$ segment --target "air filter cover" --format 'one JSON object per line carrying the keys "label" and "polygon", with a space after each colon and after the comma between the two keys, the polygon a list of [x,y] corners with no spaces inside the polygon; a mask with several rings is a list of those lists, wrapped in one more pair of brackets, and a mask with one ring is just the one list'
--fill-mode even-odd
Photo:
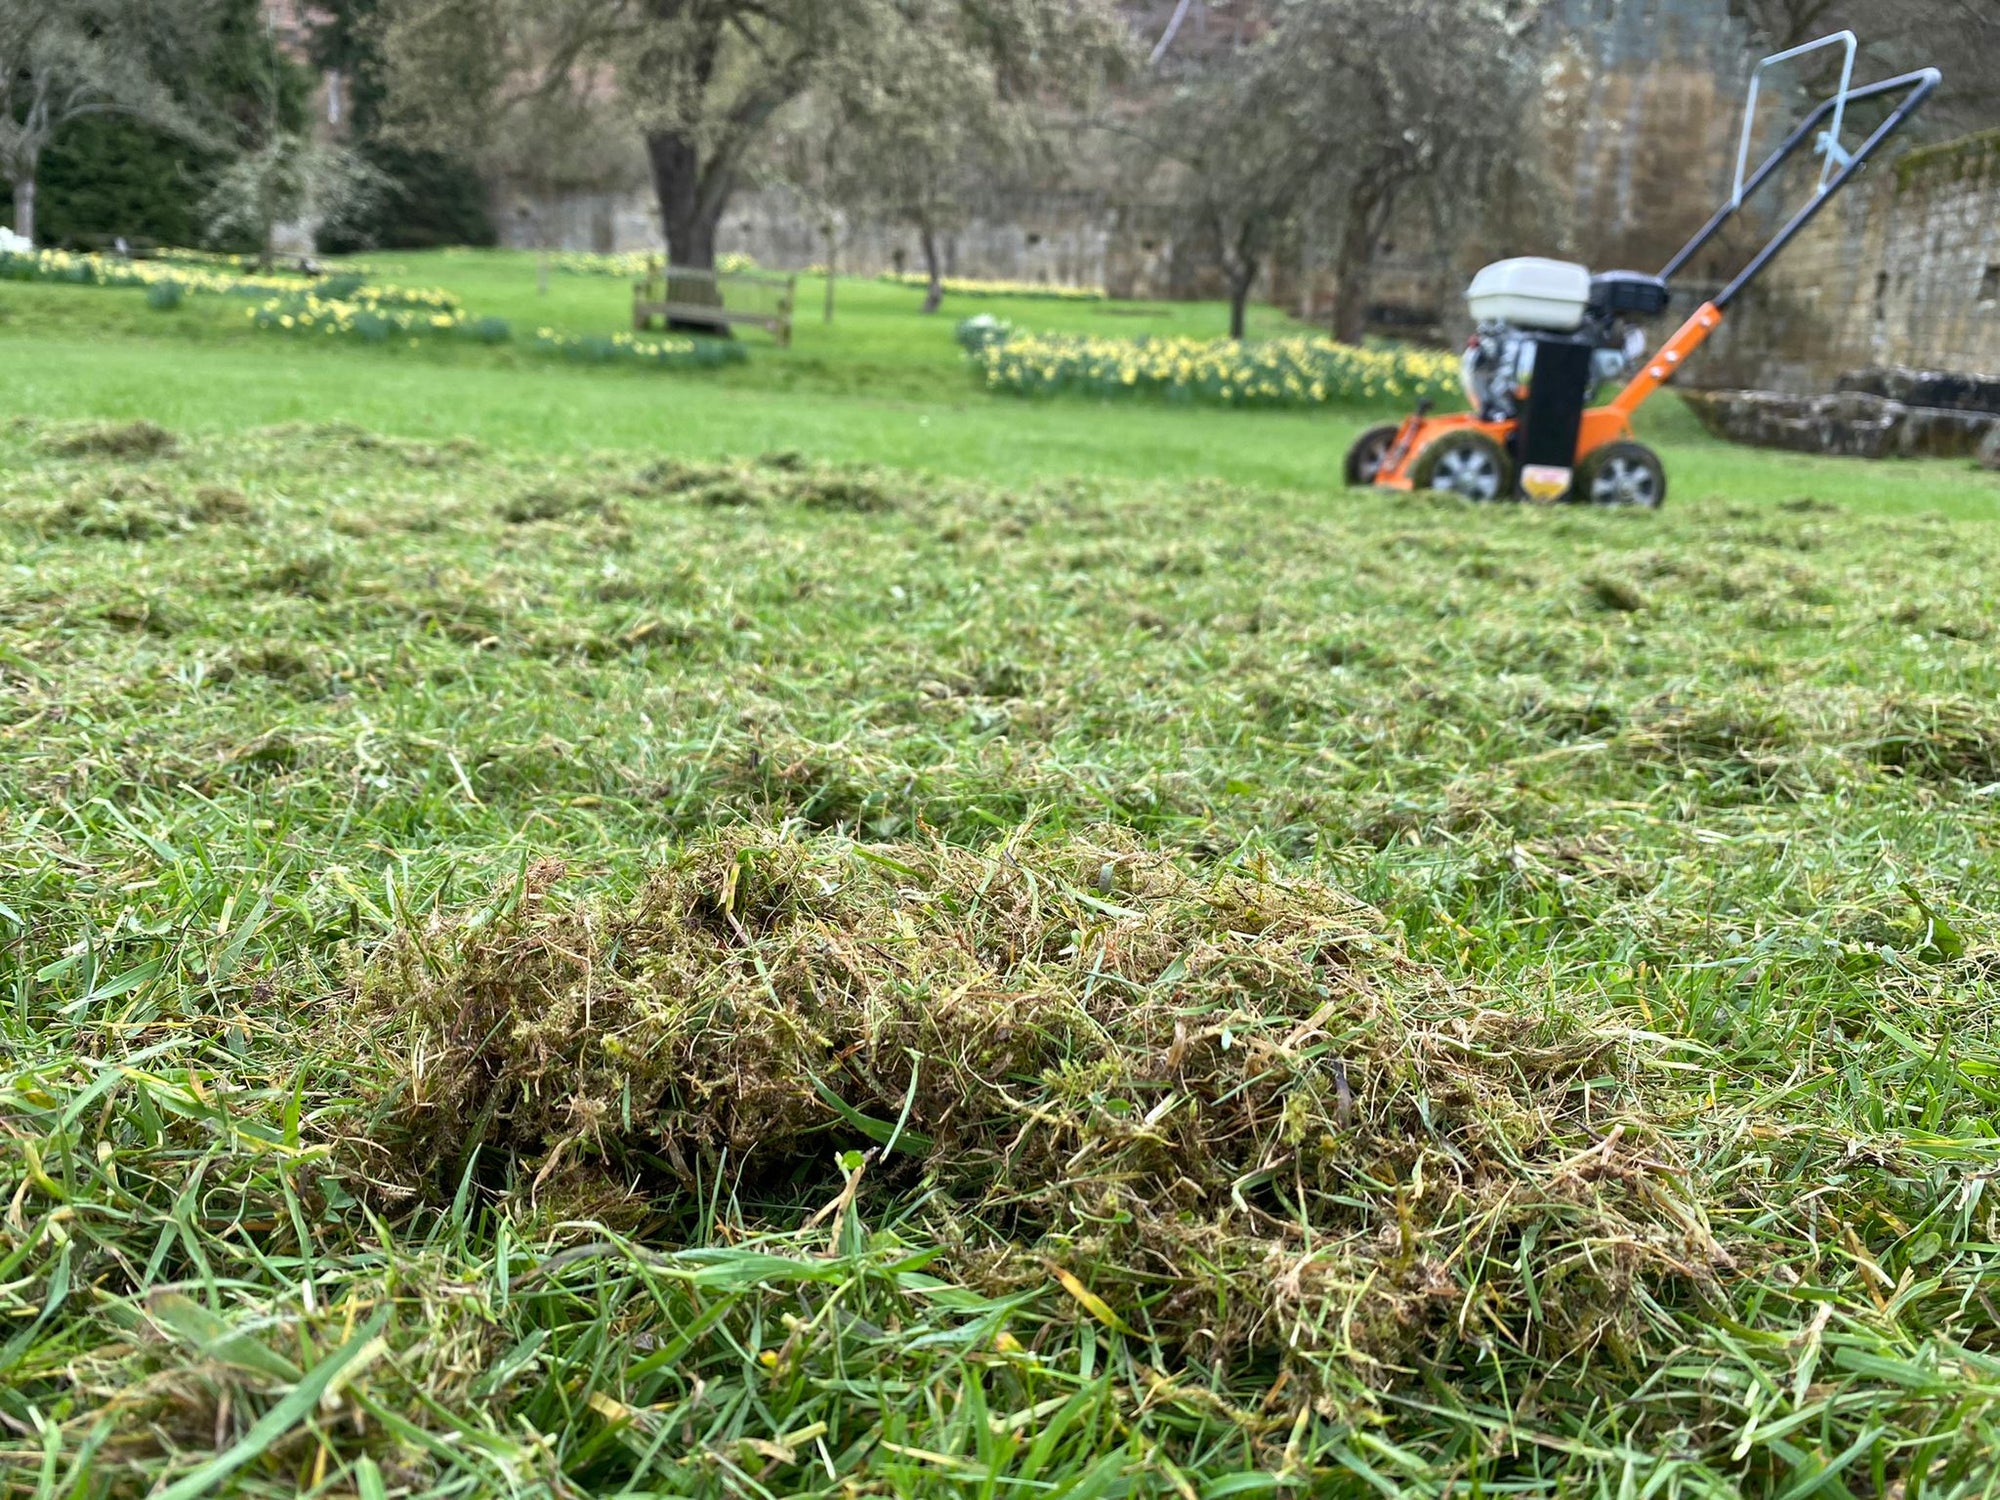
{"label": "air filter cover", "polygon": [[1555,332],[1573,332],[1582,324],[1591,292],[1591,273],[1581,265],[1540,258],[1515,258],[1491,264],[1475,275],[1467,294],[1468,306],[1476,323],[1499,322],[1522,328]]}

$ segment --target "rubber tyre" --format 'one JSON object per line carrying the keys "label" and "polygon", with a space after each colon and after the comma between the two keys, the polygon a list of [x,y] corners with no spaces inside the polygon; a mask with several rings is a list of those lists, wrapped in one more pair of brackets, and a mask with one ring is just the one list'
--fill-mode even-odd
{"label": "rubber tyre", "polygon": [[1399,425],[1387,424],[1365,430],[1349,449],[1344,462],[1344,479],[1347,487],[1362,487],[1372,485],[1401,429]]}
{"label": "rubber tyre", "polygon": [[1637,442],[1617,441],[1592,451],[1579,463],[1572,493],[1582,503],[1601,506],[1659,509],[1667,499],[1668,481],[1662,461],[1653,450]]}
{"label": "rubber tyre", "polygon": [[1481,431],[1464,430],[1449,433],[1433,441],[1420,452],[1410,474],[1415,489],[1455,494],[1473,503],[1493,503],[1513,499],[1515,479],[1513,464],[1504,447]]}

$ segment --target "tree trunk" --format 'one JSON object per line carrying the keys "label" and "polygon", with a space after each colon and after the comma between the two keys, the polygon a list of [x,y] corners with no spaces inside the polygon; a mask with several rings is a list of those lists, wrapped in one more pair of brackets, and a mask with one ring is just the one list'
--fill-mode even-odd
{"label": "tree trunk", "polygon": [[1246,214],[1231,227],[1219,214],[1212,219],[1218,268],[1222,271],[1230,306],[1230,339],[1242,342],[1247,332],[1247,307],[1262,257],[1260,248],[1264,240],[1263,226],[1258,215]]}
{"label": "tree trunk", "polygon": [[838,228],[837,222],[830,217],[822,225],[826,247],[825,266],[826,283],[823,319],[826,325],[831,326],[835,319],[835,287],[837,270]]}
{"label": "tree trunk", "polygon": [[1256,282],[1256,268],[1250,268],[1250,273],[1230,272],[1230,337],[1242,345],[1250,320],[1250,286]]}
{"label": "tree trunk", "polygon": [[32,242],[35,236],[36,202],[37,185],[34,166],[21,168],[13,183],[14,221],[15,233]]}
{"label": "tree trunk", "polygon": [[718,228],[729,197],[729,184],[705,180],[696,143],[679,132],[655,132],[645,139],[671,264],[709,271],[714,268]]}
{"label": "tree trunk", "polygon": [[935,314],[941,306],[944,296],[943,278],[941,264],[935,233],[927,224],[921,230],[920,239],[926,262],[929,281],[926,297],[921,310],[924,314]]}
{"label": "tree trunk", "polygon": [[[667,247],[668,273],[664,282],[667,301],[686,305],[723,306],[720,285],[708,277],[676,279],[671,273],[673,266],[708,272],[714,271],[719,224],[734,185],[730,177],[703,171],[698,145],[684,134],[658,131],[647,136],[646,144]],[[668,331],[700,333],[725,339],[735,336],[727,321],[699,319],[691,315],[667,320]]]}
{"label": "tree trunk", "polygon": [[549,293],[554,244],[553,226],[554,200],[551,194],[544,192],[541,196],[541,210],[536,216],[537,230],[540,252],[538,259],[537,296],[545,299]]}
{"label": "tree trunk", "polygon": [[1375,203],[1358,198],[1349,207],[1337,245],[1335,270],[1337,282],[1333,319],[1333,332],[1336,339],[1347,344],[1360,344],[1365,333],[1368,314],[1375,232]]}

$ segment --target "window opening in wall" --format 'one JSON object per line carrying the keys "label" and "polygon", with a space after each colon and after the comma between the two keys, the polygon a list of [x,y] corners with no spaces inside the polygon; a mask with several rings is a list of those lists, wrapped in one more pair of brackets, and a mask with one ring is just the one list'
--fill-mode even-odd
{"label": "window opening in wall", "polygon": [[1886,302],[1890,284],[1890,274],[1885,271],[1878,273],[1875,283],[1873,317],[1879,322],[1886,319]]}
{"label": "window opening in wall", "polygon": [[1979,298],[1981,302],[1990,305],[2000,301],[2000,264],[1991,264],[1985,268],[1981,282]]}

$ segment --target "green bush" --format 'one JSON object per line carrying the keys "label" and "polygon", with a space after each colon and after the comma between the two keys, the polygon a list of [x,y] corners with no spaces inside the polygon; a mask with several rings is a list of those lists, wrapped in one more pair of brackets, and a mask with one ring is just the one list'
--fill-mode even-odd
{"label": "green bush", "polygon": [[158,311],[173,311],[181,307],[185,293],[181,283],[163,281],[154,284],[148,288],[146,300],[149,308]]}
{"label": "green bush", "polygon": [[212,153],[193,151],[167,134],[118,115],[88,115],[59,130],[43,157],[38,176],[37,240],[49,245],[88,245],[122,235],[134,243],[191,244],[201,235],[194,211],[218,160]]}
{"label": "green bush", "polygon": [[388,190],[364,213],[321,227],[319,247],[335,255],[370,248],[423,249],[457,245],[492,245],[498,239],[487,208],[485,187],[473,165],[461,158],[392,143],[382,138],[382,115],[387,93],[385,64],[380,49],[380,0],[321,0],[310,44],[313,66],[339,70],[348,83],[348,124],[355,150],[390,183]]}
{"label": "green bush", "polygon": [[197,145],[116,114],[87,114],[61,127],[44,153],[38,175],[38,240],[49,245],[90,247],[121,236],[136,244],[195,244],[204,237],[197,207],[234,146],[249,143],[270,118],[274,83],[279,128],[295,131],[306,126],[310,88],[304,71],[275,48],[259,0],[217,0],[210,8],[211,38],[206,65],[184,81],[186,98],[203,114],[215,113],[219,140]]}
{"label": "green bush", "polygon": [[329,254],[345,254],[371,248],[424,249],[461,245],[492,246],[498,239],[486,206],[484,184],[470,163],[434,152],[408,150],[370,139],[362,141],[358,153],[388,180],[388,188],[367,212],[324,227],[318,236],[320,248]]}

